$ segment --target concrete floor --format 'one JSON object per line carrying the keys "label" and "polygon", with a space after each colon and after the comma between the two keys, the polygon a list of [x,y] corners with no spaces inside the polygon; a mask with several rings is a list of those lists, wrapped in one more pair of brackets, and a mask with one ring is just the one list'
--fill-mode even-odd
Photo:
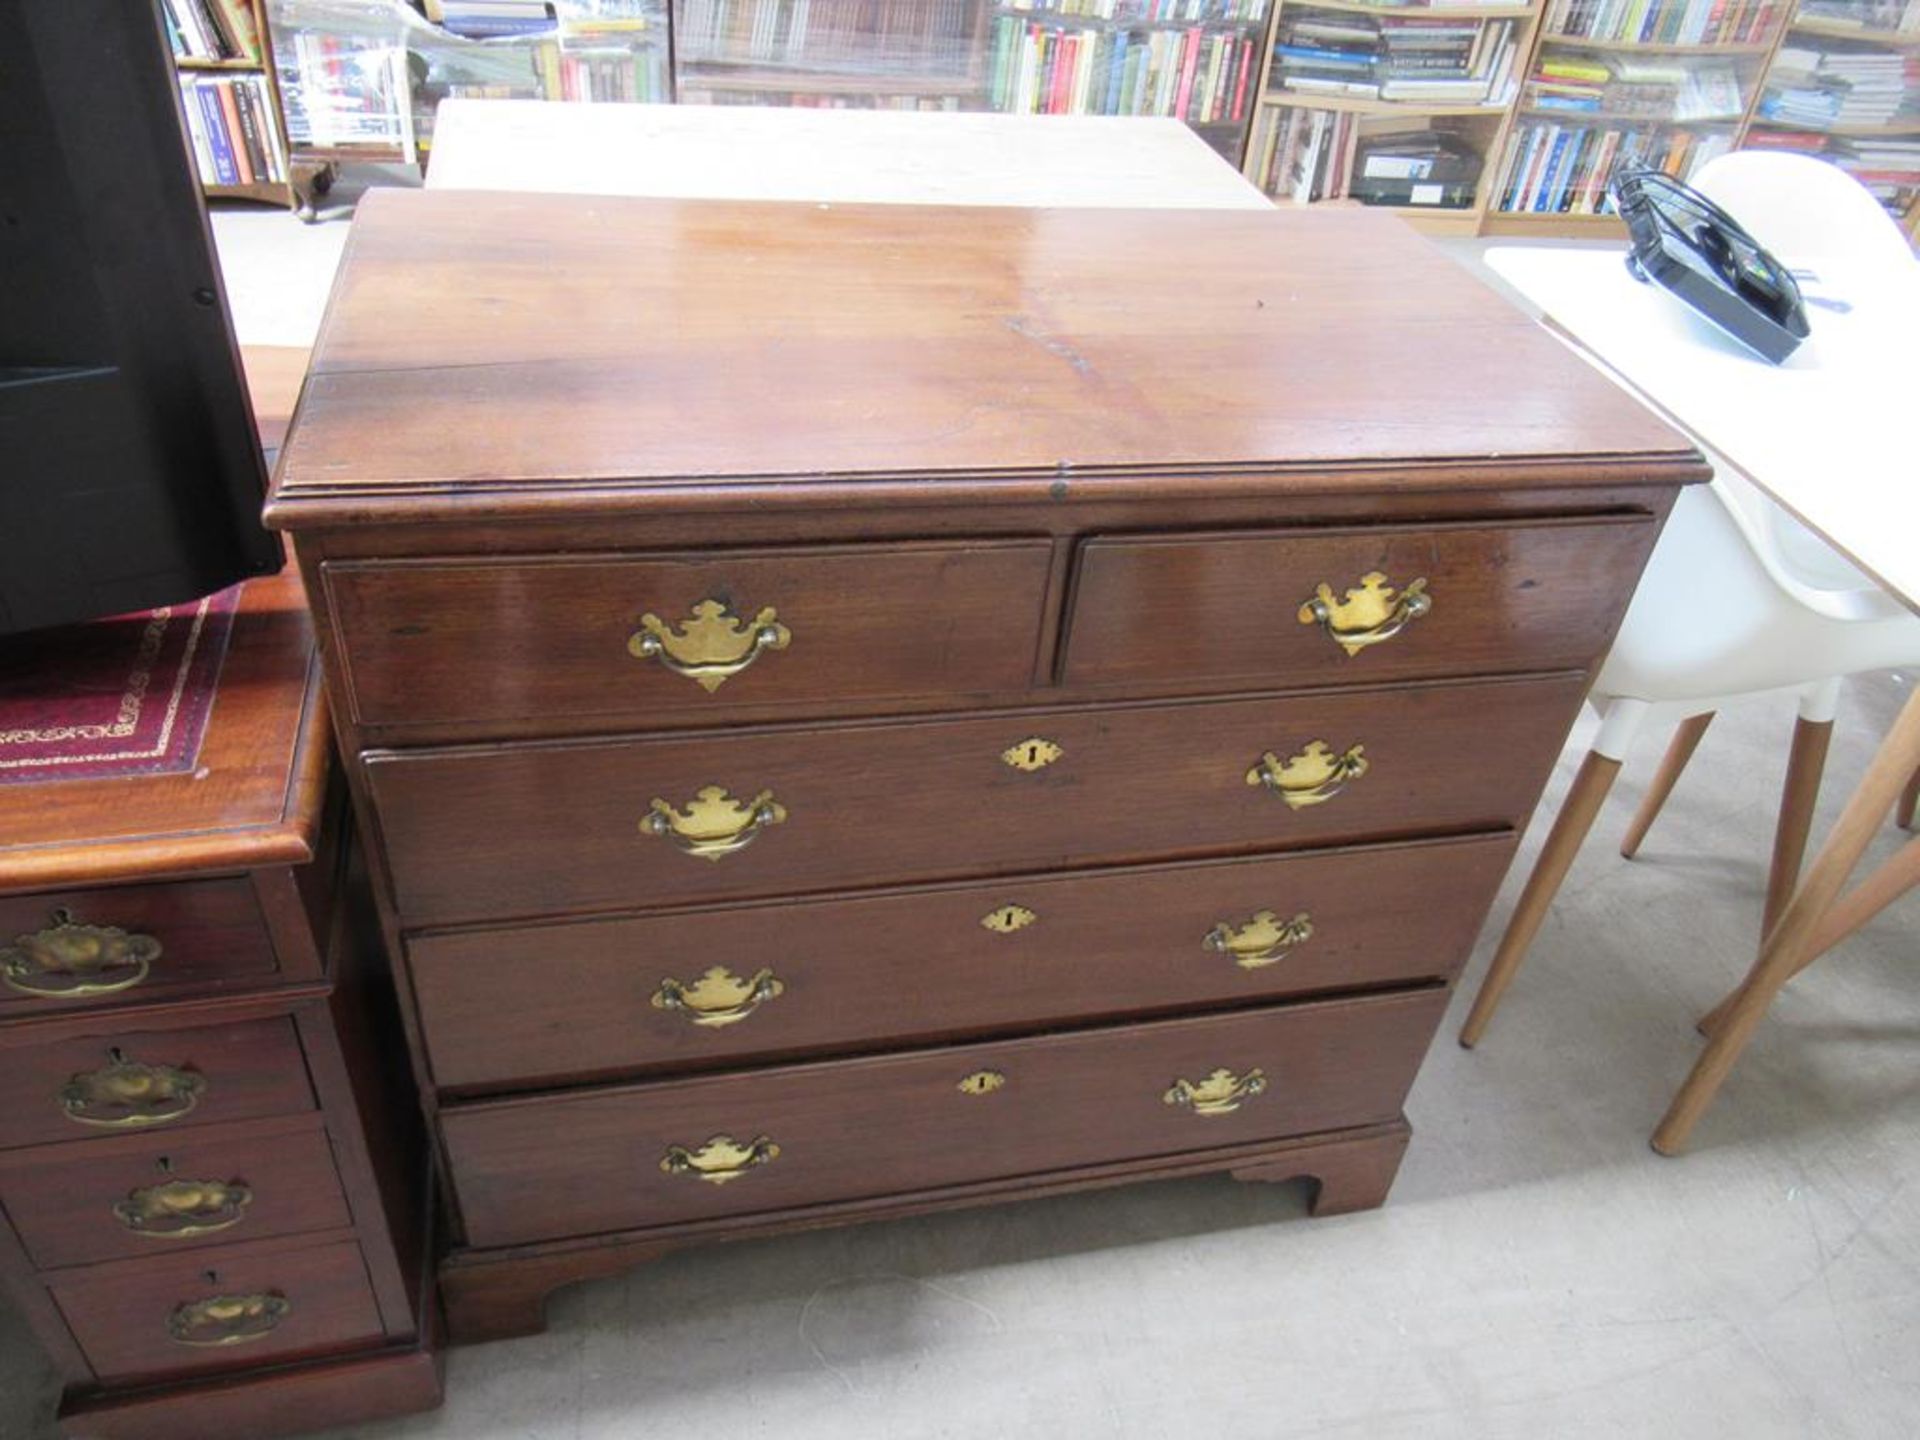
{"label": "concrete floor", "polygon": [[[1408,1104],[1416,1138],[1385,1210],[1315,1222],[1293,1188],[1183,1181],[692,1252],[556,1296],[547,1335],[452,1353],[444,1410],[350,1432],[361,1440],[602,1440],[691,1434],[788,1440],[1059,1435],[1092,1440],[1500,1437],[1909,1437],[1920,1433],[1920,1029],[1920,988],[1911,964],[1920,906],[1898,907],[1789,989],[1681,1160],[1656,1157],[1645,1138],[1698,1049],[1690,1021],[1739,978],[1751,956],[1792,705],[1762,702],[1720,717],[1638,861],[1619,860],[1616,842],[1659,757],[1655,739],[1631,760],[1501,1016],[1477,1053],[1452,1044],[1465,1004],[1456,1003]],[[228,212],[219,223],[243,339],[293,344],[314,297],[247,278],[324,272],[341,228]],[[1905,678],[1876,675],[1847,688],[1816,835],[1830,822],[1906,692]],[[16,1319],[0,1312],[0,1440],[50,1435],[54,1387]],[[1470,994],[1542,835],[1535,824],[1465,978]],[[1543,814],[1563,795],[1592,725],[1582,723],[1555,773]]]}

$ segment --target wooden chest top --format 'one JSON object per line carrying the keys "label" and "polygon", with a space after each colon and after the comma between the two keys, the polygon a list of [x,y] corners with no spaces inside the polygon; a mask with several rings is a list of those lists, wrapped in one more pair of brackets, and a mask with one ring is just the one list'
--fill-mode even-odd
{"label": "wooden chest top", "polygon": [[846,504],[850,484],[872,497],[892,486],[997,485],[1003,499],[1121,494],[1117,480],[1239,475],[1272,490],[1432,487],[1434,466],[1451,467],[1448,484],[1695,479],[1699,461],[1681,437],[1397,220],[1370,213],[990,209],[673,201],[558,195],[373,191],[362,202],[268,512],[288,528],[405,515],[457,495],[466,511],[745,502],[769,486]]}

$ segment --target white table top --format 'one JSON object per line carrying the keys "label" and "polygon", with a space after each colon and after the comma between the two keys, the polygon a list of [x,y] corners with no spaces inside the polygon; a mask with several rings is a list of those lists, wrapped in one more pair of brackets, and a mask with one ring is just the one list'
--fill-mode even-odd
{"label": "white table top", "polygon": [[1747,351],[1670,294],[1627,274],[1624,246],[1604,250],[1535,246],[1495,247],[1486,253],[1487,264],[1599,362],[1735,468],[1914,610],[1920,608],[1920,462],[1914,438],[1920,376],[1920,264],[1868,272],[1813,262],[1821,278],[1806,291],[1851,302],[1849,314],[1808,305],[1811,335],[1784,365],[1774,366]]}
{"label": "white table top", "polygon": [[692,198],[1013,206],[1259,209],[1269,201],[1183,123],[1172,119],[906,112],[452,99],[438,106],[426,184],[431,188]]}

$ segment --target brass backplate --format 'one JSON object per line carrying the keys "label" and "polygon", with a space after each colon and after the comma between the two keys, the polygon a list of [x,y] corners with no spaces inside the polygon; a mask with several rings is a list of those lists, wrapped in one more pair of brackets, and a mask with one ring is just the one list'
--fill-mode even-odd
{"label": "brass backplate", "polygon": [[1003,1073],[991,1070],[980,1070],[963,1077],[958,1083],[957,1088],[963,1093],[970,1095],[985,1095],[1001,1089],[1007,1082],[1007,1078]]}
{"label": "brass backplate", "polygon": [[1054,763],[1064,755],[1064,750],[1059,744],[1043,737],[1030,737],[1019,742],[1002,752],[1001,758],[1008,766],[1023,772],[1032,772],[1040,770]]}
{"label": "brass backplate", "polygon": [[993,910],[981,918],[980,925],[996,934],[1011,934],[1032,925],[1038,918],[1034,911],[1022,905],[1009,903]]}

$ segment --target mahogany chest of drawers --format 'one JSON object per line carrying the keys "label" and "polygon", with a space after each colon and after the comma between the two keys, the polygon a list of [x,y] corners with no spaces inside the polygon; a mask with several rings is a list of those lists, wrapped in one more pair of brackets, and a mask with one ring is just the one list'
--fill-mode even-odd
{"label": "mahogany chest of drawers", "polygon": [[[267,513],[296,537],[391,943],[403,954],[410,1038],[455,1216],[442,1283],[456,1340],[537,1329],[547,1290],[688,1243],[1167,1175],[1316,1180],[1321,1211],[1379,1204],[1408,1138],[1401,1107],[1458,971],[1677,487],[1705,470],[1675,435],[1395,222],[1371,215],[922,209],[379,192],[362,206]],[[1155,257],[1206,253],[1213,266],[1175,289],[1156,279]]]}
{"label": "mahogany chest of drawers", "polygon": [[[313,631],[292,571],[241,588],[197,753],[167,774],[42,774],[0,785],[0,1276],[45,1344],[66,1385],[60,1425],[69,1436],[139,1439],[288,1433],[429,1408],[440,1400],[439,1356],[430,1344],[428,1175],[410,1078],[398,1057],[398,1015],[361,862],[333,765]],[[170,723],[186,724],[185,679],[166,686],[133,633],[206,621],[206,610],[88,626],[126,633],[130,659],[120,716],[168,704]],[[59,634],[6,646],[7,695],[36,695],[37,670],[23,655],[62,650]]]}

